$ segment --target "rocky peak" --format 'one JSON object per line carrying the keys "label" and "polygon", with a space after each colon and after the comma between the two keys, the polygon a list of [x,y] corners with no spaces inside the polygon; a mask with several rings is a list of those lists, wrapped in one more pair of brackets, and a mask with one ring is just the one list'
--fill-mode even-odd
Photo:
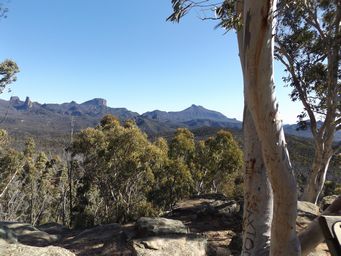
{"label": "rocky peak", "polygon": [[105,99],[99,98],[95,98],[89,101],[87,101],[81,104],[85,105],[91,105],[100,106],[107,107],[107,101]]}
{"label": "rocky peak", "polygon": [[10,101],[11,104],[19,104],[20,102],[20,98],[17,96],[11,96]]}
{"label": "rocky peak", "polygon": [[26,99],[23,105],[23,108],[26,109],[31,109],[33,105],[33,104],[29,97],[26,97]]}

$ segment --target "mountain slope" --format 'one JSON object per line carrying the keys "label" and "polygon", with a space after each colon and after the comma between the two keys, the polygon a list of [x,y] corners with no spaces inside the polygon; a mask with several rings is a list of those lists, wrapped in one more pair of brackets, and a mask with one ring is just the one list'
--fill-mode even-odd
{"label": "mountain slope", "polygon": [[129,119],[135,120],[138,126],[149,135],[153,137],[174,132],[179,127],[186,127],[190,129],[194,129],[202,127],[241,128],[241,122],[234,119],[230,119],[218,112],[206,109],[203,107],[194,105],[182,111],[176,112],[167,112],[157,110],[140,115],[125,108],[112,108],[107,106],[106,100],[98,98],[93,99],[80,104],[73,101],[69,103],[57,104],[42,104],[33,102],[27,97],[25,101],[21,101],[18,97],[12,97],[10,101],[0,100],[0,117],[4,117],[0,127],[8,130],[12,134],[18,136],[25,136],[29,135],[40,136],[54,136],[58,135],[69,134],[71,130],[78,131],[87,127],[93,127],[97,125],[102,117],[107,114],[111,114],[117,117],[122,121]]}
{"label": "mountain slope", "polygon": [[[310,129],[310,125],[308,121],[307,124],[307,128],[303,130],[302,129],[298,129],[298,125],[297,124],[285,125],[284,128],[285,133],[299,137],[308,138],[312,138],[312,134]],[[341,131],[337,131],[335,134],[334,139],[334,141],[341,141]],[[323,122],[318,122],[318,127],[321,127],[322,123]]]}

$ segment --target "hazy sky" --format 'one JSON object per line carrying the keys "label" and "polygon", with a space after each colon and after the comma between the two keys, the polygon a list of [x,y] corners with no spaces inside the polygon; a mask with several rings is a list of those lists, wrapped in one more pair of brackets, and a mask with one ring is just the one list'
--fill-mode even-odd
{"label": "hazy sky", "polygon": [[[23,98],[29,96],[34,101],[42,103],[60,103],[74,100],[79,103],[97,97],[106,98],[110,107],[124,107],[140,113],[157,109],[169,111],[181,110],[193,104],[201,105],[209,109],[217,110],[232,118],[242,119],[243,101],[243,88],[235,32],[224,34],[223,30],[214,28],[215,23],[200,21],[204,14],[195,12],[185,17],[179,25],[164,21],[171,13],[170,0],[132,0],[128,1],[98,0],[32,0],[28,1],[10,0],[8,18],[0,21],[1,40],[0,45],[0,59],[10,58],[15,60],[21,69],[17,82],[11,86],[12,91],[0,96],[6,99],[13,95]],[[301,108],[290,101],[288,88],[283,88],[281,80],[282,67],[276,65],[276,85],[280,108],[284,122],[295,122]]]}

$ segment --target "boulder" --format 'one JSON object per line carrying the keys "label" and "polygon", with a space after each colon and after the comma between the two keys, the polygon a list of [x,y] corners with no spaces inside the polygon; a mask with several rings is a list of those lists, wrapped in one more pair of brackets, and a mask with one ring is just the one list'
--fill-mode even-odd
{"label": "boulder", "polygon": [[230,217],[240,212],[240,206],[236,201],[232,200],[230,201],[215,201],[211,203],[211,207],[212,205],[218,212],[218,214],[220,214],[226,217]]}
{"label": "boulder", "polygon": [[219,230],[217,231],[208,231],[203,233],[205,236],[207,240],[207,255],[212,256],[227,256],[232,255],[231,248],[229,248],[233,237],[236,235],[233,231],[229,230]]}
{"label": "boulder", "polygon": [[136,228],[139,236],[150,236],[170,234],[187,234],[188,232],[187,228],[180,220],[176,220],[164,218],[157,218],[141,217],[136,223]]}
{"label": "boulder", "polygon": [[333,201],[337,199],[338,197],[338,195],[331,195],[329,196],[323,197],[320,203],[320,206],[322,210],[323,211],[333,203]]}
{"label": "boulder", "polygon": [[40,230],[30,224],[26,223],[10,222],[0,222],[0,228],[9,232],[15,237],[17,238],[18,242],[29,245],[42,246],[46,246],[59,240],[60,236],[56,235],[53,235]]}
{"label": "boulder", "polygon": [[37,227],[39,230],[50,234],[55,234],[62,235],[64,233],[69,231],[69,228],[68,228],[63,225],[56,223],[45,223],[47,224],[43,224]]}
{"label": "boulder", "polygon": [[304,201],[298,201],[297,208],[298,213],[296,221],[297,229],[297,231],[299,231],[303,229],[314,219],[321,214],[320,209],[320,208],[316,205],[312,203]]}
{"label": "boulder", "polygon": [[16,236],[14,232],[13,232],[5,226],[1,227],[0,225],[0,240],[2,240],[2,242],[13,243],[17,243],[18,241]]}
{"label": "boulder", "polygon": [[207,243],[206,239],[196,236],[182,235],[168,235],[170,236],[158,237],[151,237],[132,241],[132,246],[134,250],[134,255],[139,256],[163,256],[170,255],[193,256],[206,256],[206,247]]}
{"label": "boulder", "polygon": [[298,201],[297,207],[298,213],[298,215],[304,216],[308,216],[314,218],[319,215],[320,215],[320,208],[316,205],[312,203],[304,201]]}
{"label": "boulder", "polygon": [[0,243],[0,255],[13,256],[76,256],[73,253],[63,248],[54,246],[43,247],[39,247],[29,246],[21,244],[15,244],[3,243],[4,242]]}

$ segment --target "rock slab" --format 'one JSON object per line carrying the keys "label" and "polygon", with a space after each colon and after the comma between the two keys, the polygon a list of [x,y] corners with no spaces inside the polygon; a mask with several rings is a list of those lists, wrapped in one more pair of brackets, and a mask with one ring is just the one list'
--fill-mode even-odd
{"label": "rock slab", "polygon": [[0,241],[0,255],[13,256],[76,256],[73,253],[63,248],[54,246],[40,247],[29,246],[21,244],[11,244],[7,243],[4,241]]}
{"label": "rock slab", "polygon": [[166,256],[170,255],[192,256],[206,256],[206,248],[207,243],[206,239],[197,237],[192,237],[175,235],[174,237],[150,237],[147,239],[143,239],[133,240],[132,244],[134,251],[134,256]]}
{"label": "rock slab", "polygon": [[187,234],[188,232],[187,228],[181,221],[177,220],[170,219],[164,218],[157,218],[141,217],[136,223],[136,227],[139,235],[142,236],[152,236],[156,235],[175,234]]}

